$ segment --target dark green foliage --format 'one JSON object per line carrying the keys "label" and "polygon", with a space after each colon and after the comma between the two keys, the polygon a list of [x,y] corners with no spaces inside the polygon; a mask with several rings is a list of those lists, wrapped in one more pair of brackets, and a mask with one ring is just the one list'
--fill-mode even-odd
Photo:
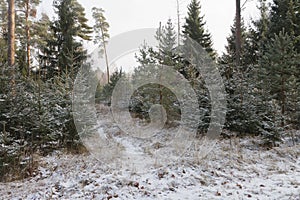
{"label": "dark green foliage", "polygon": [[275,145],[276,142],[280,141],[283,133],[290,128],[297,128],[298,115],[297,113],[299,98],[297,98],[299,91],[299,85],[296,84],[298,75],[297,70],[299,66],[299,54],[297,50],[299,46],[297,36],[299,27],[295,25],[299,11],[299,1],[279,0],[275,0],[271,7],[270,14],[267,11],[265,1],[262,1],[261,8],[261,19],[254,23],[256,30],[252,29],[252,38],[254,50],[256,53],[257,60],[255,68],[257,78],[252,78],[252,82],[256,82],[255,87],[258,92],[255,93],[255,103],[256,117],[259,123],[259,131],[263,136],[265,142],[269,145]]}
{"label": "dark green foliage", "polygon": [[130,111],[133,117],[138,117],[147,121],[150,122],[149,111],[152,106],[158,104],[162,105],[166,111],[167,115],[167,124],[172,124],[180,121],[181,112],[180,108],[180,104],[177,99],[174,93],[167,88],[161,85],[157,84],[147,84],[137,89],[132,96],[130,102]]}
{"label": "dark green foliage", "polygon": [[87,56],[86,52],[83,48],[82,42],[75,38],[79,38],[82,40],[91,40],[92,28],[87,25],[87,20],[85,16],[84,8],[75,0],[55,0],[54,5],[55,11],[57,15],[57,20],[53,22],[50,26],[51,30],[51,34],[49,39],[47,40],[47,44],[44,50],[42,55],[46,70],[46,73],[51,75],[53,78],[53,72],[60,74],[67,73],[65,74],[70,74],[70,77],[75,78],[77,73]]}
{"label": "dark green foliage", "polygon": [[[204,19],[204,15],[201,14],[201,8],[199,0],[192,0],[188,7],[188,16],[186,17],[185,24],[183,27],[183,33],[187,41],[187,37],[200,44],[203,48],[207,52],[211,59],[215,60],[217,56],[216,52],[213,48],[213,43],[211,38],[211,34],[206,30],[205,25],[206,23]],[[185,60],[186,61],[181,61],[181,65],[177,66],[178,71],[184,75],[186,79],[188,79],[191,85],[194,89],[197,95],[199,105],[204,117],[201,121],[198,129],[200,133],[205,133],[207,130],[210,123],[210,119],[211,109],[209,93],[208,89],[205,84],[203,77],[204,75],[199,73],[198,71],[189,61]]]}
{"label": "dark green foliage", "polygon": [[[131,80],[134,82],[144,81],[140,78],[149,76],[154,77],[167,76],[161,73],[161,72],[165,66],[179,67],[179,56],[175,54],[177,36],[170,18],[165,26],[160,26],[157,30],[156,34],[156,38],[159,43],[157,51],[152,47],[148,47],[145,43],[140,49],[140,53],[136,58],[140,65],[134,72]],[[175,94],[163,85],[158,83],[154,84],[148,84],[141,87],[137,89],[131,98],[130,105],[130,111],[134,117],[144,118],[142,119],[150,120],[148,113],[152,105],[158,104],[162,105],[166,111],[167,115],[167,124],[171,124],[175,122],[180,121],[180,106]]]}
{"label": "dark green foliage", "polygon": [[274,38],[271,39],[270,43],[266,46],[266,50],[263,54],[261,61],[262,73],[260,73],[260,76],[264,83],[264,84],[268,86],[268,90],[271,98],[277,101],[280,108],[281,122],[282,127],[289,124],[290,113],[296,111],[292,108],[296,105],[292,102],[297,94],[299,89],[296,83],[295,85],[296,80],[297,66],[299,62],[299,57],[295,49],[294,43],[295,41],[292,37],[285,32],[280,32],[279,35],[275,34]]}
{"label": "dark green foliage", "polygon": [[261,19],[254,23],[256,30],[254,34],[253,40],[256,40],[257,58],[257,72],[256,87],[260,94],[256,95],[257,117],[260,122],[260,131],[263,135],[264,139],[267,144],[275,145],[275,141],[280,141],[283,133],[292,128],[298,128],[299,120],[299,85],[296,84],[299,79],[299,58],[299,18],[299,1],[295,0],[274,0],[269,13],[267,11],[265,1],[262,1],[261,8]]}
{"label": "dark green foliage", "polygon": [[[140,76],[144,77],[152,76],[154,77],[167,76],[161,73],[166,66],[171,66],[175,70],[182,74],[189,83],[198,98],[198,102],[201,111],[204,117],[199,124],[198,131],[202,133],[206,132],[210,122],[210,99],[208,90],[205,86],[204,80],[194,66],[190,64],[187,60],[182,58],[176,48],[176,33],[170,19],[165,26],[160,26],[156,33],[156,38],[159,43],[157,51],[153,47],[149,47],[145,45],[140,49],[140,54],[137,59],[140,65],[135,71],[132,77],[132,81],[138,81]],[[137,114],[139,117],[148,119],[148,112],[152,105],[157,104],[161,104],[166,109],[167,115],[167,123],[172,124],[175,122],[180,121],[181,117],[181,106],[173,92],[157,82],[157,84],[149,84],[146,86],[138,89],[132,99],[131,111]],[[193,113],[191,113],[191,118],[193,118]]]}
{"label": "dark green foliage", "polygon": [[192,0],[188,7],[188,15],[185,20],[186,20],[184,27],[183,25],[184,31],[183,29],[183,34],[189,37],[200,44],[208,53],[212,58],[213,59],[217,58],[216,57],[216,53],[212,46],[213,45],[210,33],[205,29],[205,26],[206,22],[204,21],[204,17],[201,13],[201,8],[199,0]]}
{"label": "dark green foliage", "polygon": [[249,55],[251,55],[252,63],[253,65],[258,66],[260,57],[261,57],[261,53],[265,50],[265,45],[267,42],[267,35],[269,28],[270,21],[269,18],[269,14],[268,9],[266,4],[266,0],[259,0],[260,2],[259,11],[260,9],[260,17],[257,21],[252,21],[253,26],[249,27],[249,31],[248,36],[250,46],[246,47]]}
{"label": "dark green foliage", "polygon": [[[173,52],[169,51],[165,51],[164,53],[160,53],[153,50],[152,48],[144,46],[144,47],[140,49],[140,56],[142,57],[137,57],[140,63],[140,67],[136,68],[131,78],[132,83],[135,84],[139,82],[143,82],[144,77],[157,77],[158,79],[156,83],[143,85],[143,86],[138,88],[131,97],[130,104],[130,111],[133,117],[136,117],[148,120],[150,120],[148,113],[152,105],[158,104],[162,105],[166,111],[167,115],[167,124],[171,124],[180,120],[180,105],[174,93],[169,89],[163,85],[159,83],[161,76],[167,76],[167,74],[161,73],[166,64],[171,66],[172,59],[169,58],[173,56]],[[162,63],[165,65],[159,64],[152,65],[155,63]]]}
{"label": "dark green foliage", "polygon": [[[29,175],[33,175],[34,163],[33,154],[37,152],[45,154],[59,148],[66,148],[74,150],[82,150],[82,145],[73,120],[72,103],[73,82],[77,72],[84,62],[87,55],[81,40],[90,40],[91,29],[87,24],[83,7],[75,0],[56,0],[54,5],[57,16],[52,22],[47,15],[42,14],[42,18],[37,21],[31,19],[35,16],[35,12],[30,12],[26,23],[26,16],[24,11],[25,1],[20,1],[16,2],[17,12],[17,19],[16,67],[18,69],[14,75],[15,85],[11,84],[12,73],[5,63],[7,59],[7,52],[5,51],[7,44],[6,10],[2,9],[0,18],[1,26],[0,42],[1,46],[1,55],[0,63],[1,67],[0,74],[0,153],[0,180],[10,180],[10,173],[16,174],[15,178],[21,178]],[[35,59],[36,69],[31,71],[32,76],[28,76],[28,69],[27,56],[26,52],[29,42],[32,50],[39,53],[39,55],[31,54]],[[33,0],[29,2],[31,10],[35,11],[34,7],[40,2]],[[29,27],[31,37],[29,41],[25,31]],[[5,8],[6,2],[0,0],[0,7]]]}
{"label": "dark green foliage", "polygon": [[[97,118],[95,110],[95,93],[97,85],[98,80],[95,71],[92,70],[89,64],[85,64],[78,73],[77,78],[72,91],[73,95],[72,102],[72,116],[76,125],[77,133],[74,133],[73,136],[80,137],[83,141],[87,138],[94,134],[97,134]],[[76,144],[77,139],[73,140],[74,137],[69,137],[69,143],[72,145]]]}
{"label": "dark green foliage", "polygon": [[281,114],[280,113],[277,102],[273,99],[269,89],[269,84],[266,84],[259,74],[263,73],[263,68],[253,68],[252,73],[255,77],[247,80],[255,88],[251,90],[252,101],[250,102],[253,107],[254,115],[256,122],[257,134],[261,135],[263,139],[263,143],[269,147],[276,146],[278,142],[282,142],[282,134],[284,130],[281,126],[280,123]]}
{"label": "dark green foliage", "polygon": [[[17,46],[16,56],[18,65],[19,66],[19,70],[22,74],[27,76],[31,73],[33,66],[31,66],[33,63],[33,59],[35,55],[32,55],[33,51],[32,51],[31,47],[35,46],[35,40],[34,36],[35,32],[34,30],[34,26],[36,26],[35,21],[36,16],[37,18],[37,12],[36,7],[38,7],[40,3],[40,0],[18,0],[20,1],[15,1],[16,11],[16,39],[21,44]],[[30,51],[30,58],[27,58],[27,51]],[[30,61],[30,63],[27,62]]]}
{"label": "dark green foliage", "polygon": [[120,70],[116,70],[111,76],[110,78],[110,82],[102,87],[101,86],[99,83],[98,88],[95,95],[96,95],[97,101],[98,102],[106,103],[106,104],[110,105],[111,103],[111,99],[113,91],[117,83],[121,78],[125,76],[125,73],[124,73],[121,68]]}
{"label": "dark green foliage", "polygon": [[38,58],[37,58],[39,66],[39,70],[36,72],[40,74],[41,79],[46,80],[58,75],[58,69],[56,65],[57,61],[57,57],[58,53],[56,48],[56,44],[53,24],[47,15],[43,13],[41,19],[35,23],[34,29],[35,35],[36,36],[34,39],[39,52]]}
{"label": "dark green foliage", "polygon": [[254,108],[253,101],[249,102],[248,101],[251,97],[251,93],[250,88],[254,86],[253,84],[249,83],[253,77],[251,76],[253,65],[255,63],[255,59],[252,55],[251,50],[252,45],[250,37],[250,33],[244,25],[242,20],[241,32],[242,46],[241,51],[240,66],[236,66],[236,47],[235,43],[236,39],[236,27],[235,22],[231,29],[231,34],[227,39],[226,52],[218,59],[220,72],[223,78],[227,95],[227,111],[225,127],[229,130],[234,131],[240,134],[250,133],[251,134],[257,134],[258,130],[258,121],[256,120]]}
{"label": "dark green foliage", "polygon": [[[268,36],[269,39],[273,37],[276,33],[278,36],[280,32],[285,31],[287,34],[296,38],[300,35],[300,26],[299,28],[300,20],[300,4],[299,0],[274,0],[270,11],[270,22]],[[296,51],[300,54],[300,41],[298,38],[295,42]]]}
{"label": "dark green foliage", "polygon": [[[218,59],[219,64],[224,65],[228,65],[225,67],[229,67],[231,68],[226,70],[227,74],[226,75],[227,77],[232,76],[234,70],[235,71],[240,70],[244,71],[247,70],[242,68],[240,69],[233,69],[238,67],[235,67],[236,55],[236,47],[235,43],[236,39],[236,23],[234,23],[234,24],[231,28],[231,33],[227,38],[227,44],[225,47],[226,52]],[[246,27],[245,26],[243,21],[242,20],[241,27],[241,36],[242,42],[240,64],[245,68],[250,65],[253,64],[254,59],[255,60],[251,54],[247,49],[252,47],[252,44],[250,38],[250,34]]]}
{"label": "dark green foliage", "polygon": [[55,9],[58,16],[58,20],[54,22],[54,31],[56,36],[56,40],[58,47],[58,62],[57,64],[60,71],[68,73],[68,72],[73,73],[72,76],[75,75],[79,65],[82,64],[82,60],[85,58],[85,52],[82,48],[82,44],[74,39],[79,36],[83,40],[91,40],[91,37],[88,35],[92,32],[90,27],[87,24],[87,20],[85,17],[84,8],[75,0],[55,0],[54,5]]}
{"label": "dark green foliage", "polygon": [[[283,3],[285,1],[275,1],[271,9],[270,17],[264,0],[262,0],[260,8],[261,12],[261,18],[257,21],[253,22],[255,28],[250,28],[248,32],[242,25],[242,49],[241,66],[236,66],[234,62],[235,54],[235,29],[233,26],[231,35],[228,39],[227,51],[219,60],[220,64],[220,70],[225,82],[226,90],[228,94],[228,109],[225,127],[230,130],[246,134],[261,134],[266,144],[273,147],[277,142],[281,141],[283,131],[293,127],[293,123],[297,120],[297,96],[299,89],[296,83],[297,77],[297,63],[299,63],[299,57],[297,51],[297,40],[294,33],[295,27],[288,23],[285,23],[295,10],[292,5],[297,4],[290,1]],[[275,20],[279,16],[285,18],[285,20],[280,19],[279,21]],[[285,27],[289,30],[285,32]]]}
{"label": "dark green foliage", "polygon": [[[72,113],[71,92],[70,88],[66,84],[65,78],[63,79],[58,77],[46,82],[39,80],[35,81],[25,78],[18,74],[14,93],[11,89],[9,76],[7,76],[7,70],[0,77],[1,86],[0,97],[0,145],[6,148],[2,149],[0,153],[6,156],[0,162],[5,163],[0,170],[3,173],[8,173],[11,167],[15,167],[19,169],[18,171],[22,177],[26,175],[32,175],[32,171],[29,172],[25,170],[20,172],[23,167],[32,170],[33,160],[33,153],[37,151],[44,153],[48,153],[58,148],[65,147],[76,149],[81,145],[79,138],[74,125]],[[4,174],[1,174],[1,177],[5,178]]]}
{"label": "dark green foliage", "polygon": [[[16,19],[16,62],[15,85],[12,84],[12,73],[6,64],[7,60],[7,1],[0,0],[0,181],[26,177],[34,174],[35,165],[33,155],[37,152],[45,154],[59,148],[79,149],[81,145],[80,136],[95,130],[96,124],[94,113],[94,96],[90,92],[96,90],[96,102],[110,104],[113,91],[119,80],[126,77],[122,70],[115,71],[108,79],[109,83],[104,85],[100,84],[97,89],[90,87],[96,79],[89,65],[83,65],[87,57],[87,52],[83,47],[83,41],[91,41],[92,29],[88,24],[83,7],[75,0],[54,0],[55,17],[52,21],[44,13],[40,20],[33,20],[34,11],[26,24],[24,8],[26,2],[30,3],[32,10],[39,4],[38,0],[16,1],[17,14]],[[227,39],[226,51],[218,60],[220,65],[218,69],[223,77],[227,94],[228,111],[226,118],[225,129],[236,132],[241,136],[246,134],[261,135],[265,144],[269,146],[274,146],[281,141],[284,133],[292,129],[300,129],[300,0],[273,0],[269,10],[265,0],[260,0],[261,19],[253,22],[253,27],[248,28],[242,24],[242,44],[240,65],[236,66],[235,23],[231,28],[231,34]],[[169,75],[161,73],[166,66],[171,66],[181,74],[195,91],[203,118],[199,121],[198,133],[205,133],[212,119],[218,116],[211,116],[211,101],[209,91],[204,80],[205,74],[201,74],[193,64],[193,58],[183,58],[182,54],[177,52],[177,34],[170,18],[166,25],[158,27],[156,38],[159,43],[158,47],[148,47],[145,43],[136,57],[139,64],[128,81],[138,81],[141,74],[145,77],[149,75],[160,78]],[[173,91],[161,83],[141,85],[131,96],[129,108],[132,116],[150,120],[149,109],[156,104],[161,104],[167,112],[167,125],[174,126],[181,120],[182,106]],[[203,61],[210,57],[215,61],[216,55],[210,33],[206,30],[199,0],[192,0],[188,7],[188,12],[183,29],[183,43],[187,45],[189,38],[200,44],[209,55],[204,57],[201,51]],[[95,39],[104,52],[108,37],[108,25],[101,9],[94,8],[94,18],[97,19],[94,28],[97,35]],[[33,76],[28,76],[28,67],[26,50],[29,43],[35,53],[30,64],[35,64],[36,69],[30,71]],[[78,94],[78,106],[83,108],[86,116],[79,112],[72,110],[72,94],[75,90]],[[76,75],[84,77],[74,88],[74,82]],[[26,30],[30,26],[31,39],[27,39]],[[189,117],[196,118],[199,114],[192,111]],[[82,119],[79,124],[75,127],[74,119]],[[79,70],[82,66],[85,70]]]}
{"label": "dark green foliage", "polygon": [[4,62],[5,64],[7,61],[7,51],[6,51],[8,47],[8,32],[6,24],[7,24],[7,2],[4,0],[0,0],[0,24],[1,22],[0,29],[0,66],[4,66]]}
{"label": "dark green foliage", "polygon": [[177,37],[175,30],[174,31],[175,28],[173,24],[171,19],[168,19],[166,26],[159,27],[156,34],[156,38],[159,43],[158,49],[164,59],[165,59],[163,65],[164,63],[168,64],[168,63],[172,62],[172,56],[174,55],[174,51],[176,47],[176,43]]}

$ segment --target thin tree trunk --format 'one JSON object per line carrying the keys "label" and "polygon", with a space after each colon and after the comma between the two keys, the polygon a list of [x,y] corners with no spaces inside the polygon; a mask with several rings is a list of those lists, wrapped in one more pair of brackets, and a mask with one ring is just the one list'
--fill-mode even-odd
{"label": "thin tree trunk", "polygon": [[15,63],[15,5],[14,0],[8,0],[8,63],[10,67],[13,67]]}
{"label": "thin tree trunk", "polygon": [[[161,69],[159,71],[159,102],[162,107],[163,104],[162,99],[163,97],[162,92],[162,88],[161,81],[162,83],[161,78],[161,73],[163,65],[161,63],[160,67]],[[162,26],[160,21],[159,28],[159,43],[161,43]],[[159,45],[160,47],[160,44]]]}
{"label": "thin tree trunk", "polygon": [[29,15],[30,9],[29,4],[29,0],[26,0],[26,6],[25,4],[26,8],[25,14],[26,22],[26,32],[27,48],[26,47],[27,55],[27,75],[30,76],[31,72],[31,48],[30,43],[31,39],[29,23]]}
{"label": "thin tree trunk", "polygon": [[8,63],[11,73],[11,80],[12,90],[14,94],[15,86],[15,4],[14,0],[8,0],[8,53]]}
{"label": "thin tree trunk", "polygon": [[236,65],[238,68],[240,64],[241,50],[241,9],[240,0],[236,0]]}
{"label": "thin tree trunk", "polygon": [[[243,71],[240,65],[241,65],[241,50],[242,46],[241,29],[241,4],[240,0],[236,0],[236,69],[239,74],[240,78],[240,89],[239,94],[240,92],[240,98],[241,102],[240,103],[240,107],[244,106],[243,105],[244,94],[243,91],[243,86],[244,80]],[[241,134],[242,134],[241,130],[240,133]]]}
{"label": "thin tree trunk", "polygon": [[107,81],[109,84],[110,80],[110,75],[109,68],[108,57],[106,47],[105,41],[103,45],[104,51],[105,59],[107,71]]}
{"label": "thin tree trunk", "polygon": [[281,116],[282,114],[281,119],[281,127],[284,128],[285,124],[285,119],[284,121],[285,115],[285,106],[286,100],[285,89],[284,85],[285,87],[285,81],[283,77],[283,74],[281,74],[281,99],[282,97],[281,102]]}
{"label": "thin tree trunk", "polygon": [[178,38],[178,47],[180,44],[180,27],[181,29],[180,24],[180,9],[179,0],[177,0],[177,14],[178,28],[178,36],[177,34]]}
{"label": "thin tree trunk", "polygon": [[104,53],[106,65],[107,71],[107,82],[109,85],[110,79],[109,64],[107,52],[106,45],[105,41],[104,36],[103,28],[101,27],[102,40],[103,44]]}

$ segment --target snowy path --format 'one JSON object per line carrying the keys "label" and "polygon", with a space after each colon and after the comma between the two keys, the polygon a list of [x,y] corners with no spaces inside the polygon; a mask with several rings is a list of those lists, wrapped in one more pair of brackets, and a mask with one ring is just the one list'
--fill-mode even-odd
{"label": "snowy path", "polygon": [[[130,169],[108,167],[110,163],[102,163],[98,161],[91,155],[73,155],[57,152],[52,155],[40,159],[40,165],[36,176],[25,180],[6,183],[0,183],[0,199],[26,199],[30,200],[41,199],[97,199],[129,200],[133,199],[142,200],[146,199],[181,200],[213,199],[226,200],[256,199],[263,200],[300,200],[300,144],[292,147],[282,146],[267,151],[259,148],[255,143],[259,138],[246,138],[239,141],[238,145],[231,147],[228,140],[220,140],[210,154],[203,160],[195,160],[194,164],[184,165],[178,162],[165,166],[158,165],[151,167],[144,173],[134,167]],[[128,163],[134,162],[146,165],[151,159],[143,147],[144,140],[136,140],[120,135],[118,127],[110,123],[110,119],[106,118],[99,123],[99,130],[110,134],[104,136],[115,140],[122,145],[124,155],[130,157]]]}
{"label": "snowy path", "polygon": [[257,199],[300,200],[300,146],[281,148],[276,148],[270,151],[254,150],[250,150],[249,146],[245,145],[250,143],[250,139],[242,141],[240,149],[231,149],[228,141],[220,141],[213,152],[207,158],[197,165],[183,166],[178,163],[167,167],[153,168],[148,173],[138,174],[133,171],[124,171],[112,170],[103,166],[91,156],[83,155],[68,155],[60,153],[41,159],[41,165],[38,176],[26,180],[0,184],[0,195],[1,199],[114,199],[179,199]]}

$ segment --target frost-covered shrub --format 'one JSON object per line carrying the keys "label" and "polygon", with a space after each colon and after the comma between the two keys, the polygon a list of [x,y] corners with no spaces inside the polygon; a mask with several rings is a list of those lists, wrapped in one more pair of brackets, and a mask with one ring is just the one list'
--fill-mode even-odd
{"label": "frost-covered shrub", "polygon": [[147,84],[149,85],[144,85],[144,86],[137,89],[131,97],[129,108],[130,111],[133,117],[138,117],[150,122],[149,109],[150,111],[151,106],[155,105],[156,104],[161,104],[164,108],[166,110],[167,118],[167,124],[169,124],[173,122],[180,121],[180,105],[174,93],[173,93],[167,88],[158,84]]}
{"label": "frost-covered shrub", "polygon": [[9,71],[5,70],[0,76],[0,81],[1,85],[0,92],[0,153],[1,157],[0,162],[0,176],[14,171],[20,173],[20,177],[24,177],[28,172],[20,169],[29,169],[29,175],[32,173],[32,162],[31,157],[36,152],[48,153],[57,148],[78,148],[81,144],[80,140],[75,128],[72,112],[72,81],[66,77],[56,77],[44,82],[38,79],[34,80],[31,78],[22,76],[17,74],[15,78],[15,85],[12,84]]}

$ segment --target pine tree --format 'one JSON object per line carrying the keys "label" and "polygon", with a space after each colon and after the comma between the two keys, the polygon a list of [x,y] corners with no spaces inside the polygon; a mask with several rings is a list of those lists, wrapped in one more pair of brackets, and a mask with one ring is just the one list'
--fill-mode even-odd
{"label": "pine tree", "polygon": [[17,39],[20,44],[18,49],[17,50],[17,60],[19,67],[23,73],[23,74],[28,76],[30,75],[32,70],[32,66],[31,65],[33,61],[32,60],[34,56],[32,56],[33,51],[31,47],[34,45],[32,40],[33,30],[34,18],[36,18],[37,14],[36,6],[37,7],[41,1],[37,0],[21,0],[16,2],[17,11],[17,15],[16,20],[18,25],[16,30],[17,34]]}
{"label": "pine tree", "polygon": [[184,35],[189,37],[200,44],[208,53],[214,60],[216,57],[216,53],[212,46],[214,46],[213,45],[210,33],[205,29],[205,25],[206,23],[204,20],[204,16],[201,16],[201,9],[200,2],[197,0],[192,0],[188,7],[188,15],[185,20],[185,24],[183,27],[183,33]]}
{"label": "pine tree", "polygon": [[37,71],[38,72],[40,77],[44,80],[46,80],[58,75],[58,53],[59,55],[57,44],[57,37],[58,37],[55,31],[56,29],[53,23],[46,14],[43,13],[41,19],[37,22],[35,23],[34,30],[36,38],[34,38],[36,46],[38,50],[38,59],[39,67]]}
{"label": "pine tree", "polygon": [[152,105],[159,104],[163,106],[167,113],[168,119],[167,124],[173,123],[175,121],[179,121],[180,117],[180,111],[179,104],[174,93],[167,88],[163,85],[159,83],[163,76],[168,76],[168,74],[162,74],[166,66],[172,67],[176,70],[180,64],[180,60],[178,55],[176,54],[177,40],[177,35],[173,24],[171,19],[168,20],[165,26],[160,24],[158,29],[157,29],[155,37],[158,42],[158,47],[150,47],[145,44],[140,48],[140,54],[136,58],[140,65],[139,67],[135,69],[132,79],[134,83],[141,81],[143,81],[143,77],[158,77],[158,82],[154,84],[149,84],[144,86],[140,88],[135,92],[131,101],[130,110],[138,115],[137,116],[149,119],[148,112]]}
{"label": "pine tree", "polygon": [[[290,15],[288,10],[294,10],[290,6],[292,1],[274,1],[270,11],[267,9],[266,0],[260,0],[260,6],[261,18],[253,23],[254,27],[250,29],[250,38],[251,50],[254,60],[253,64],[252,77],[249,82],[253,89],[249,91],[254,100],[251,104],[255,113],[256,123],[259,133],[263,135],[266,144],[274,146],[276,142],[281,140],[281,135],[285,128],[289,127],[293,124],[297,124],[297,108],[297,91],[299,87],[295,83],[297,75],[297,59],[298,55],[297,50],[297,40],[294,33],[291,28],[291,24],[288,19]],[[285,31],[286,28],[291,31]],[[280,19],[285,17],[285,20]]]}
{"label": "pine tree", "polygon": [[177,36],[174,25],[173,24],[171,19],[169,18],[166,25],[165,26],[161,26],[160,24],[159,30],[158,28],[156,35],[156,38],[159,43],[158,49],[159,49],[160,54],[162,54],[166,59],[166,57],[170,57],[171,58],[176,48],[176,40]]}
{"label": "pine tree", "polygon": [[117,70],[113,73],[112,74],[110,78],[110,82],[103,86],[103,88],[100,94],[98,94],[98,95],[102,101],[107,101],[109,106],[111,103],[111,99],[113,91],[116,85],[121,78],[125,76],[125,73],[124,73],[121,68],[120,70]]}
{"label": "pine tree", "polygon": [[56,72],[56,68],[57,58],[56,60],[57,52],[55,42],[55,37],[52,25],[53,25],[47,14],[43,13],[42,12],[42,17],[35,23],[33,25],[33,35],[32,39],[35,49],[36,47],[37,53],[37,59],[39,66],[37,71],[36,71],[43,80],[46,80],[54,76]]}
{"label": "pine tree", "polygon": [[[225,65],[229,65],[232,67],[236,68],[235,62],[236,56],[236,44],[235,46],[236,38],[236,23],[234,23],[234,24],[231,28],[231,33],[229,37],[227,37],[227,44],[225,47],[226,52],[218,59],[219,64]],[[241,50],[240,61],[240,65],[245,67],[249,65],[253,64],[253,58],[248,50],[252,45],[251,45],[249,37],[250,34],[244,24],[243,20],[242,19],[241,28],[241,45],[242,43]],[[242,71],[246,71],[246,67],[245,69],[241,69]]]}
{"label": "pine tree", "polygon": [[270,24],[268,8],[267,9],[266,0],[259,0],[260,4],[259,8],[260,12],[260,17],[258,20],[254,20],[252,21],[253,27],[250,27],[249,32],[249,41],[250,45],[248,49],[249,55],[251,55],[252,63],[253,65],[258,66],[259,64],[259,59],[261,55],[262,52],[264,52],[264,45],[266,44],[268,29],[269,31],[269,22]]}
{"label": "pine tree", "polygon": [[107,80],[109,84],[110,78],[109,68],[109,64],[106,46],[109,38],[110,37],[108,31],[109,25],[104,15],[104,11],[103,9],[94,7],[92,10],[93,12],[93,17],[96,22],[93,28],[94,28],[95,33],[97,34],[95,38],[94,43],[99,44],[100,50],[100,52],[98,53],[104,54],[106,64],[107,72]]}
{"label": "pine tree", "polygon": [[246,84],[246,80],[245,78],[247,69],[250,68],[251,60],[248,55],[246,47],[249,46],[248,39],[248,32],[242,20],[241,25],[241,46],[239,58],[239,64],[237,67],[236,62],[237,57],[236,52],[236,21],[231,28],[231,33],[229,37],[227,37],[227,44],[225,47],[226,51],[218,60],[220,65],[219,67],[221,74],[224,78],[225,88],[228,95],[227,100],[228,111],[226,118],[226,128],[232,131],[236,131],[241,133],[248,132],[252,132],[249,122],[250,111],[245,107],[247,106],[244,101],[244,94],[247,89],[245,86]]}
{"label": "pine tree", "polygon": [[[281,32],[287,33],[292,39],[294,41],[293,46],[296,52],[295,57],[298,57],[296,66],[296,70],[293,75],[295,77],[294,86],[294,100],[289,101],[287,102],[293,104],[294,109],[294,113],[292,114],[294,123],[299,127],[300,118],[299,109],[300,111],[299,104],[299,94],[297,99],[297,93],[299,93],[300,72],[300,61],[299,57],[300,51],[300,25],[299,27],[300,21],[300,0],[274,0],[274,3],[271,9],[270,19],[269,38],[273,38]],[[294,103],[290,102],[293,101]]]}
{"label": "pine tree", "polygon": [[[211,35],[205,28],[206,23],[201,13],[201,8],[199,0],[192,0],[188,7],[188,15],[185,20],[185,24],[183,27],[183,33],[185,37],[188,37],[196,42],[202,46],[207,52],[211,59],[215,60],[217,55],[215,51],[212,46],[213,45]],[[211,111],[210,98],[208,89],[205,85],[204,78],[203,80],[203,75],[199,73],[195,66],[191,65],[191,64],[188,60],[184,60],[183,65],[179,70],[184,75],[186,79],[188,79],[190,83],[196,92],[200,109],[203,113],[204,118],[202,119],[198,129],[200,133],[205,133],[210,123],[210,115]]]}
{"label": "pine tree", "polygon": [[298,62],[297,53],[294,47],[294,38],[284,31],[280,31],[278,35],[276,33],[274,38],[268,43],[267,48],[261,59],[261,67],[266,71],[262,74],[261,74],[265,84],[269,86],[269,91],[273,98],[277,100],[280,107],[281,121],[281,126],[284,127],[286,123],[287,111],[289,110],[288,105],[288,100],[292,94],[291,90],[295,88],[295,84],[291,84],[295,79],[296,69]]}
{"label": "pine tree", "polygon": [[[8,65],[12,68],[14,68],[15,60],[15,26],[16,28],[15,21],[15,4],[14,0],[9,0],[8,3]],[[14,71],[14,69],[11,70]]]}
{"label": "pine tree", "polygon": [[[159,65],[157,77],[167,76],[167,74],[162,74],[161,71],[165,66],[170,66],[177,69],[180,62],[179,58],[176,52],[177,44],[177,34],[174,26],[171,19],[169,18],[165,26],[160,25],[156,33],[156,38],[159,44],[158,46],[158,50],[155,55]],[[179,105],[177,101],[176,96],[167,88],[160,84],[158,85],[152,85],[152,92],[156,90],[158,101],[157,103],[161,104],[167,112],[168,119],[167,123],[177,120],[179,121],[180,109],[178,106]]]}
{"label": "pine tree", "polygon": [[91,40],[92,28],[87,25],[87,19],[85,16],[84,8],[75,0],[54,0],[54,6],[56,10],[57,18],[53,25],[53,29],[56,39],[56,47],[58,50],[57,61],[56,66],[60,73],[70,73],[72,78],[74,78],[79,68],[83,62],[86,57],[86,52],[83,48],[82,42],[78,41],[77,37],[83,40]]}
{"label": "pine tree", "polygon": [[[276,33],[277,35],[283,30],[288,34],[295,37],[296,38],[300,36],[300,4],[299,0],[274,0],[272,6],[271,5],[270,18],[270,22],[269,29],[268,38],[272,38]],[[299,53],[300,51],[300,40],[297,40],[296,44],[295,44],[297,52]]]}
{"label": "pine tree", "polygon": [[0,3],[0,65],[4,67],[4,65],[7,61],[8,55],[6,50],[8,47],[8,26],[7,28],[8,20],[7,16],[8,12],[7,3],[5,0],[1,0]]}
{"label": "pine tree", "polygon": [[[300,123],[296,113],[299,113],[299,107],[297,95],[299,88],[299,64],[300,28],[298,25],[300,21],[300,2],[296,0],[274,0],[274,1],[271,7],[269,17],[265,13],[262,18],[257,24],[259,47],[258,55],[260,68],[266,71],[260,75],[265,76],[268,74],[266,80],[281,81],[279,82],[275,82],[269,87],[270,95],[269,99],[274,99],[277,103],[279,105],[281,118],[281,125],[287,125]],[[262,12],[266,13],[266,8],[262,7]]]}

